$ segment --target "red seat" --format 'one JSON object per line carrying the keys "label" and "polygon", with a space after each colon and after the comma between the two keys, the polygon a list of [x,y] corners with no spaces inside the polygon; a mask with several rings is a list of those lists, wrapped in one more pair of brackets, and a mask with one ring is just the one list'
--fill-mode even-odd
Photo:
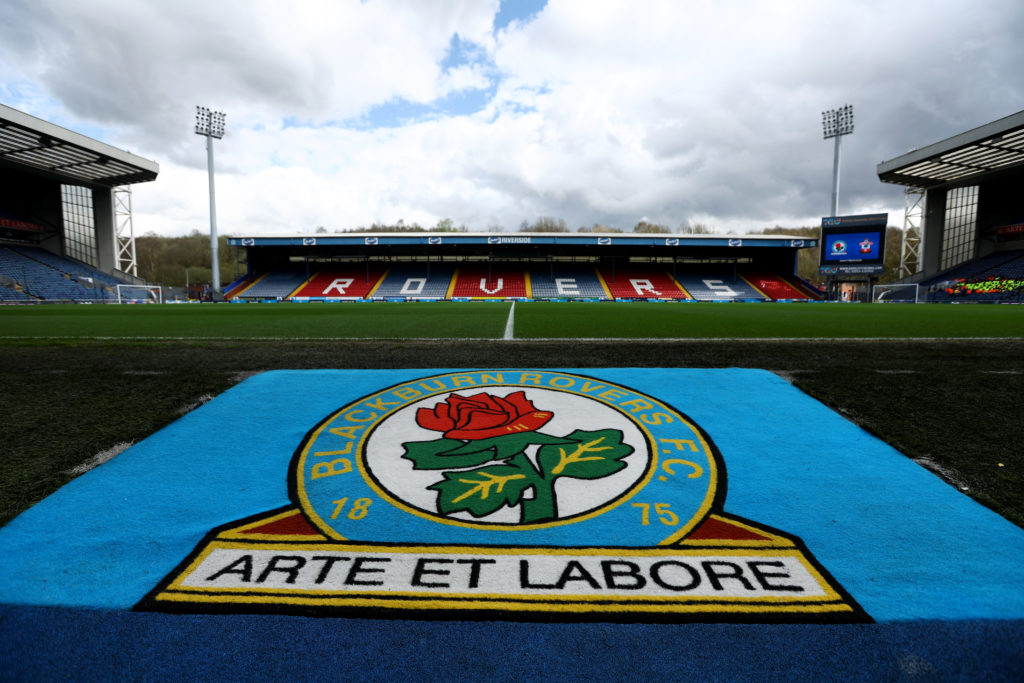
{"label": "red seat", "polygon": [[613,297],[627,299],[692,299],[671,276],[667,271],[655,269],[641,269],[635,268],[625,269],[617,268],[614,272],[614,277],[611,269],[601,268],[599,271]]}
{"label": "red seat", "polygon": [[471,266],[458,268],[455,284],[451,294],[452,298],[527,298],[525,271],[520,270],[502,269],[492,267],[489,274],[487,267]]}
{"label": "red seat", "polygon": [[806,300],[811,298],[795,285],[789,282],[778,275],[767,273],[742,273],[745,279],[765,294],[773,299],[791,299]]}
{"label": "red seat", "polygon": [[380,279],[384,272],[384,268],[371,266],[368,273],[366,267],[356,267],[344,269],[333,269],[320,272],[291,297],[331,298],[361,299],[366,297]]}

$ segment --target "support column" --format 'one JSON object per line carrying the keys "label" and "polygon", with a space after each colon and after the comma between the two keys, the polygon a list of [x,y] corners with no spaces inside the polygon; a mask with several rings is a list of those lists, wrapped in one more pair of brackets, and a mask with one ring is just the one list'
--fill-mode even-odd
{"label": "support column", "polygon": [[907,187],[905,191],[905,210],[899,270],[897,275],[899,279],[907,278],[921,271],[922,262],[921,255],[921,249],[923,238],[923,226],[925,191],[917,188]]}
{"label": "support column", "polygon": [[939,271],[946,211],[946,198],[947,190],[939,188],[925,191],[925,208],[922,229],[923,248],[921,252],[921,265],[920,269],[928,273],[935,273]]}
{"label": "support column", "polygon": [[113,194],[109,188],[92,188],[93,216],[96,237],[97,255],[97,267],[104,272],[111,273],[117,266],[117,250],[115,216]]}

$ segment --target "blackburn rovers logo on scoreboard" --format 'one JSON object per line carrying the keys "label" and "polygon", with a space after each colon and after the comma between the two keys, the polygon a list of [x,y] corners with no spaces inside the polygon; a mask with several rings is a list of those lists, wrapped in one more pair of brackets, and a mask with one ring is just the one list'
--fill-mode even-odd
{"label": "blackburn rovers logo on scoreboard", "polygon": [[469,617],[641,619],[859,621],[868,617],[795,537],[725,512],[725,465],[709,436],[691,419],[657,398],[624,386],[564,372],[502,370],[433,375],[386,388],[339,408],[310,431],[293,456],[288,478],[293,505],[214,529],[180,566],[140,603],[139,608],[180,611],[361,611],[402,616],[412,611],[450,618]]}

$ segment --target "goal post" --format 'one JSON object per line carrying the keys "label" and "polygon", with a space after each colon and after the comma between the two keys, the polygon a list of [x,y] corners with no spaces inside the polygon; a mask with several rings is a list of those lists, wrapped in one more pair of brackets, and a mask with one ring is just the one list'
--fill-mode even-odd
{"label": "goal post", "polygon": [[118,304],[127,303],[163,303],[162,287],[158,285],[117,284],[116,286],[117,300]]}
{"label": "goal post", "polygon": [[919,303],[919,284],[914,283],[910,284],[879,284],[874,286],[872,290],[872,301],[884,303]]}

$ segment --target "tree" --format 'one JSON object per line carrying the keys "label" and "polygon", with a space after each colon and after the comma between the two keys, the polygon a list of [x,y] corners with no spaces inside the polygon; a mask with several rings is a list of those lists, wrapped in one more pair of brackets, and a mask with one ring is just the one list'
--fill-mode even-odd
{"label": "tree", "polygon": [[445,218],[437,222],[437,224],[432,230],[439,232],[459,232],[463,233],[468,232],[468,227],[464,224],[456,226],[451,218]]}
{"label": "tree", "polygon": [[[168,286],[184,286],[187,280],[190,284],[210,283],[212,275],[210,244],[209,236],[196,230],[188,235],[179,237],[162,237],[150,232],[135,239],[138,275],[149,282]],[[237,260],[242,250],[227,246],[228,236],[219,236],[218,247],[222,284],[229,283],[244,273],[244,265]]]}
{"label": "tree", "polygon": [[715,232],[712,227],[700,222],[691,223],[687,221],[681,224],[679,228],[679,233],[684,234],[711,234]]}
{"label": "tree", "polygon": [[660,233],[662,234],[671,232],[669,228],[665,226],[648,222],[644,220],[640,220],[634,227],[632,232],[637,233]]}
{"label": "tree", "polygon": [[345,232],[362,233],[375,233],[394,232],[398,233],[419,232],[427,232],[427,229],[414,222],[406,226],[404,220],[399,220],[395,225],[388,225],[375,222],[370,227],[360,226]]}
{"label": "tree", "polygon": [[564,219],[558,219],[548,216],[540,216],[531,226],[524,220],[519,229],[520,232],[552,232],[565,233],[570,232],[566,224]]}
{"label": "tree", "polygon": [[576,231],[582,233],[623,233],[621,229],[611,226],[596,223],[591,227],[582,226]]}

